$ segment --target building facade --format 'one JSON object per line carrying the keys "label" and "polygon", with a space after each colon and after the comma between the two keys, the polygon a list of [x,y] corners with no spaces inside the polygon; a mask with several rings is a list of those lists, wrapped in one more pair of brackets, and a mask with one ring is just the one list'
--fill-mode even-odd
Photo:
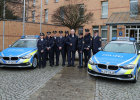
{"label": "building facade", "polygon": [[[94,31],[98,31],[100,36],[102,37],[102,41],[106,42],[107,41],[111,40],[113,36],[114,37],[119,36],[119,37],[123,36],[124,37],[135,37],[138,42],[140,42],[140,25],[139,8],[139,4],[140,0],[42,0],[42,23],[50,24],[54,24],[52,22],[52,15],[58,7],[63,6],[69,4],[81,4],[85,6],[88,12],[92,12],[93,13],[93,17],[92,22],[91,22],[80,27],[77,32],[80,32],[87,28],[90,29],[90,33],[94,34]],[[33,0],[33,4],[32,2],[33,7],[32,12],[28,15],[33,16],[29,18],[29,21],[35,22],[39,23],[40,22],[41,6],[41,0]]]}

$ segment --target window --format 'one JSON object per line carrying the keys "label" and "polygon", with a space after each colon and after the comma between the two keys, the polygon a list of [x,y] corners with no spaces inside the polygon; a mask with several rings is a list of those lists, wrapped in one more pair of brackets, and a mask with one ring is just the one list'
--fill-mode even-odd
{"label": "window", "polygon": [[49,22],[48,21],[48,9],[45,9],[45,23]]}
{"label": "window", "polygon": [[79,12],[80,16],[81,17],[83,18],[84,14],[84,4],[79,4],[79,8],[80,14]]}
{"label": "window", "polygon": [[117,37],[117,26],[112,26],[112,37]]}
{"label": "window", "polygon": [[107,18],[108,16],[108,1],[104,2],[102,2],[102,18]]}
{"label": "window", "polygon": [[33,6],[35,6],[36,0],[33,0]]}
{"label": "window", "polygon": [[95,31],[99,33],[99,26],[93,26],[93,34]]}
{"label": "window", "polygon": [[36,10],[32,11],[32,21],[35,22],[35,11]]}
{"label": "window", "polygon": [[81,27],[78,29],[78,33],[83,33],[83,27]]}
{"label": "window", "polygon": [[64,19],[64,7],[61,7],[60,10],[60,14],[62,19]]}
{"label": "window", "polygon": [[102,39],[107,40],[107,26],[101,26],[101,35]]}
{"label": "window", "polygon": [[45,4],[48,4],[48,0],[45,0]]}
{"label": "window", "polygon": [[55,2],[59,2],[59,0],[55,0]]}
{"label": "window", "polygon": [[132,16],[136,16],[138,13],[138,0],[130,0],[130,15]]}

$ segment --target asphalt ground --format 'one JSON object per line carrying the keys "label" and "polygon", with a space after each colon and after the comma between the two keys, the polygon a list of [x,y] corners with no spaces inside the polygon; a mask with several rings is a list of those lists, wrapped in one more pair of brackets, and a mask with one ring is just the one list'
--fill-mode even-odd
{"label": "asphalt ground", "polygon": [[89,77],[89,75],[87,73],[87,69],[83,68],[69,67],[64,67],[62,71],[58,73],[50,80],[46,83],[44,87],[40,88],[37,92],[30,96],[30,100],[92,100],[95,96],[95,89],[96,83],[94,78]]}

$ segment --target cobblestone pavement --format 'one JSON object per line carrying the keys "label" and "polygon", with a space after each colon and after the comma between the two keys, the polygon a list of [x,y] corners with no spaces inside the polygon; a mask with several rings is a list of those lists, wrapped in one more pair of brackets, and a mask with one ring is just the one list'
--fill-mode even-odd
{"label": "cobblestone pavement", "polygon": [[95,94],[94,95],[95,87],[95,80],[94,78],[90,78],[85,68],[81,69],[79,69],[75,67],[65,67],[61,72],[57,74],[48,82],[47,82],[45,86],[38,90],[38,92],[34,93],[30,98],[30,100],[92,100]]}
{"label": "cobblestone pavement", "polygon": [[42,69],[37,69],[39,68],[33,69],[21,69],[5,68],[3,69],[2,67],[0,70],[0,100],[24,100],[28,99],[28,96],[32,94],[32,93],[36,91],[42,86],[51,78],[58,72],[63,68],[61,67],[54,67],[52,68],[48,66],[46,68]]}
{"label": "cobblestone pavement", "polygon": [[[0,100],[140,100],[140,77],[139,78],[136,84],[130,82],[124,81],[120,81],[112,79],[103,78],[97,77],[91,77],[87,74],[86,69],[79,69],[75,67],[66,67],[62,69],[61,71],[62,67],[51,67],[47,66],[47,67],[43,69],[39,69],[37,68],[33,70],[34,69],[14,69],[12,68],[0,69]],[[140,72],[139,75],[140,76]]]}
{"label": "cobblestone pavement", "polygon": [[[111,79],[101,78],[97,77],[96,80],[96,93],[95,100],[140,100],[140,77],[139,78],[137,82],[138,83],[134,83],[125,81],[120,81]],[[139,75],[140,76],[140,72]]]}

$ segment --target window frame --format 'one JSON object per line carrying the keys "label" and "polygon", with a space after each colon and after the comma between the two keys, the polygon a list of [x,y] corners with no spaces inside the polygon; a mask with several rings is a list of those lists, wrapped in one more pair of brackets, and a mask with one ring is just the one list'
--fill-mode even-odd
{"label": "window frame", "polygon": [[[45,23],[49,22],[48,21],[48,9],[45,9]],[[46,12],[47,12],[47,13],[46,14]]]}
{"label": "window frame", "polygon": [[[108,18],[108,5],[108,1],[102,1],[101,4],[102,9],[101,14],[101,18],[105,19]],[[104,12],[104,9],[107,9],[107,12]],[[107,8],[103,8],[106,7],[107,7]],[[104,5],[104,3],[105,3],[105,4]],[[107,3],[107,4],[106,5],[106,3]]]}

